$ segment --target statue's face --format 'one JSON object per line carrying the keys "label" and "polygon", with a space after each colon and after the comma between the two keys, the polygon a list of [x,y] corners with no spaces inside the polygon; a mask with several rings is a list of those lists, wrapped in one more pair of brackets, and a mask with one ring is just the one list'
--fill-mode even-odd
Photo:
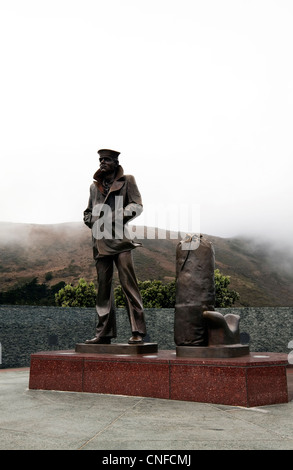
{"label": "statue's face", "polygon": [[117,165],[117,164],[113,158],[106,156],[105,157],[101,157],[99,158],[100,164],[100,171],[106,174],[115,172]]}

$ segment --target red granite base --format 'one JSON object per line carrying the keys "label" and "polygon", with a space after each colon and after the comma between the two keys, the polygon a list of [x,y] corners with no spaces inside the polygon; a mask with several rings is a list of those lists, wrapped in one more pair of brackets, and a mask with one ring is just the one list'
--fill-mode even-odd
{"label": "red granite base", "polygon": [[235,358],[202,359],[177,357],[175,351],[160,351],[156,354],[138,355],[113,355],[82,353],[78,353],[74,351],[53,351],[31,354],[29,389],[57,390],[138,396],[221,404],[247,407],[267,405],[288,402],[288,394],[286,369],[288,364],[287,355],[276,353],[251,353],[246,356]]}

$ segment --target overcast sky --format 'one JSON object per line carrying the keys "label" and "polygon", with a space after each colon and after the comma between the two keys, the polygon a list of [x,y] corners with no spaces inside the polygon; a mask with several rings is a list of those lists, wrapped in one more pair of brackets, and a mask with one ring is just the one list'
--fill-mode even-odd
{"label": "overcast sky", "polygon": [[120,162],[126,172],[134,175],[143,197],[145,215],[137,219],[137,223],[152,223],[149,213],[155,208],[162,210],[177,206],[200,207],[200,230],[204,233],[221,236],[250,235],[268,235],[273,238],[293,240],[292,138],[293,122],[293,2],[288,0],[78,0],[0,0],[1,81],[1,137],[0,142],[1,164],[1,196],[0,221],[36,223],[58,223],[82,220],[82,214],[87,205],[92,176],[98,166],[97,149],[113,148],[121,152]]}

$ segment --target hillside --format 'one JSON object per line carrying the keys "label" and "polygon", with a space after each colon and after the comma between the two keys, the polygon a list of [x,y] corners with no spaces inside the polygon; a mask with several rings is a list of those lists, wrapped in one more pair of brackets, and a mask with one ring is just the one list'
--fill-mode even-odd
{"label": "hillside", "polygon": [[[82,277],[89,281],[96,279],[96,273],[92,255],[90,230],[81,222],[51,225],[19,224],[1,222],[0,227],[0,275],[1,291],[5,291],[18,283],[23,283],[37,276],[39,282],[44,282],[51,277],[47,284],[53,285],[61,281],[75,284]],[[216,258],[216,266],[223,274],[231,276],[231,287],[240,293],[240,300],[237,305],[248,306],[293,306],[293,257],[283,249],[276,250],[267,244],[256,244],[254,240],[242,238],[223,238],[205,235],[215,246]],[[160,279],[167,282],[175,277],[175,252],[178,239],[170,239],[169,232],[166,240],[152,239],[142,239],[143,246],[133,251],[137,276],[139,280],[154,279]],[[115,273],[115,282],[117,283],[117,273]],[[151,230],[155,238],[155,230]]]}

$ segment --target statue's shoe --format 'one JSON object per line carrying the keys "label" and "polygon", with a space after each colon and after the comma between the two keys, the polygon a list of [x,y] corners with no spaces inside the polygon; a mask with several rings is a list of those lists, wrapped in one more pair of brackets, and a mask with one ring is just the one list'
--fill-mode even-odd
{"label": "statue's shoe", "polygon": [[128,344],[140,344],[144,343],[142,336],[138,335],[134,335],[129,339]]}
{"label": "statue's shoe", "polygon": [[93,338],[84,342],[87,344],[111,344],[111,338],[103,337],[95,337]]}

